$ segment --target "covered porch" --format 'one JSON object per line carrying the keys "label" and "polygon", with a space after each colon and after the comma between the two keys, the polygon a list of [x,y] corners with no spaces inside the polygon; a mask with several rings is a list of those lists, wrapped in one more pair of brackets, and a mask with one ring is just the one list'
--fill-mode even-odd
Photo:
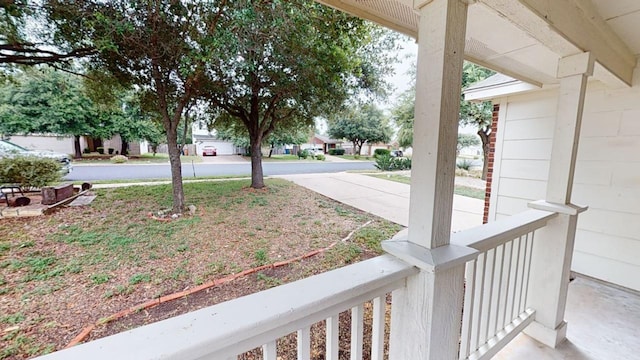
{"label": "covered porch", "polygon": [[565,318],[569,325],[567,332],[567,340],[558,345],[555,349],[545,346],[524,334],[519,335],[508,345],[493,358],[502,360],[519,359],[557,360],[564,359],[586,360],[605,359],[627,359],[631,358],[640,351],[640,343],[637,339],[640,335],[640,295],[587,277],[578,276],[570,283],[569,288]]}
{"label": "covered porch", "polygon": [[[387,255],[45,356],[49,359],[236,359],[238,355],[260,346],[259,355],[265,359],[283,358],[277,339],[295,332],[298,359],[324,358],[383,359],[388,352],[388,359],[544,359],[629,359],[640,352],[637,340],[640,304],[639,295],[581,278],[569,284],[577,222],[590,204],[575,204],[572,195],[586,90],[590,78],[611,88],[637,89],[640,85],[636,59],[640,52],[640,5],[637,1],[541,0],[322,0],[326,4],[376,22],[416,38],[419,43],[412,179],[408,232],[382,244]],[[514,216],[498,217],[483,226],[451,234],[452,205],[462,63],[465,58],[535,86],[558,88],[551,121],[552,137],[531,147],[549,152],[542,190],[530,188],[520,190],[540,195]],[[312,324],[323,323],[323,355],[311,356]],[[350,330],[347,339],[340,339],[339,313],[350,312]],[[364,318],[371,335],[371,348],[363,356]],[[640,184],[636,183],[629,190],[633,195]]]}

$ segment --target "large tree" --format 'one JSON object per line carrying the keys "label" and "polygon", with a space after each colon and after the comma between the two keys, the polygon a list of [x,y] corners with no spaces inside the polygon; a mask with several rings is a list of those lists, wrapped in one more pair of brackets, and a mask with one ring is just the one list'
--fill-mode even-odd
{"label": "large tree", "polygon": [[130,142],[134,141],[147,140],[151,145],[161,142],[166,142],[166,136],[163,131],[159,115],[155,112],[144,108],[138,95],[134,92],[130,92],[122,94],[118,102],[119,108],[116,116],[112,118],[113,128],[113,132],[119,134],[121,141],[121,155],[128,155],[129,150],[128,146]]}
{"label": "large tree", "polygon": [[340,108],[346,99],[363,89],[380,90],[384,88],[381,73],[390,71],[387,50],[394,45],[394,37],[375,26],[310,0],[235,0],[228,3],[217,25],[215,46],[217,50],[208,63],[208,75],[212,81],[207,95],[213,107],[218,110],[213,127],[220,130],[243,127],[249,137],[252,168],[252,188],[264,187],[261,146],[270,135],[287,129],[313,126],[313,117],[330,114]]}
{"label": "large tree", "polygon": [[[484,160],[485,158],[482,178],[485,180],[488,172],[488,160],[492,115],[492,107],[491,102],[474,102],[466,101],[461,93],[459,119],[460,125],[470,125],[477,128],[477,132],[482,142]],[[413,138],[413,130],[415,95],[415,83],[414,86],[402,94],[398,102],[392,111],[392,117],[398,127],[398,140],[401,147],[407,147],[412,146]],[[465,62],[463,66],[462,83],[462,89],[463,89],[496,73],[493,71],[469,62]]]}
{"label": "large tree", "polygon": [[114,112],[97,106],[85,93],[83,85],[76,76],[53,71],[43,71],[28,68],[26,72],[16,74],[10,80],[6,79],[0,91],[0,133],[5,135],[37,133],[52,133],[62,135],[69,135],[74,137],[75,157],[81,157],[80,137],[84,135],[104,138],[109,137],[115,132],[112,124]]}
{"label": "large tree", "polygon": [[[492,105],[490,101],[480,102],[475,102],[465,101],[462,95],[460,106],[460,123],[464,125],[470,125],[477,128],[477,132],[482,142],[484,164],[483,167],[482,179],[486,179],[489,165],[487,159],[489,158],[492,115]],[[477,82],[492,76],[496,72],[469,62],[465,62],[463,67],[462,84],[463,89]]]}
{"label": "large tree", "polygon": [[329,125],[329,135],[334,138],[339,139],[343,138],[352,142],[355,154],[360,155],[362,147],[365,143],[387,142],[390,138],[391,131],[384,113],[373,104],[364,104],[345,111],[336,116],[335,120],[331,121]]}
{"label": "large tree", "polygon": [[214,35],[225,1],[179,1],[169,0],[143,1],[115,0],[111,1],[87,0],[46,0],[52,10],[50,17],[58,30],[58,36],[70,43],[87,42],[98,51],[90,60],[89,67],[109,72],[120,84],[134,87],[143,94],[144,104],[158,113],[166,134],[172,176],[173,198],[173,213],[181,213],[185,205],[178,140],[178,127],[188,107],[199,95],[206,81],[204,64],[211,59],[210,47],[218,40]]}
{"label": "large tree", "polygon": [[414,87],[402,93],[392,111],[392,119],[395,123],[398,129],[397,134],[397,140],[400,147],[405,149],[412,146],[413,140],[413,124],[415,116],[415,92]]}

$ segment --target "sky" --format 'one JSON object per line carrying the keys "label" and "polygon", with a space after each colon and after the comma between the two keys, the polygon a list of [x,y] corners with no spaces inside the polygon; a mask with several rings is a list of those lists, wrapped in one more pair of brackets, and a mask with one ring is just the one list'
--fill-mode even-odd
{"label": "sky", "polygon": [[[382,109],[391,110],[395,104],[398,97],[403,93],[410,88],[412,80],[408,73],[417,60],[417,54],[418,46],[414,39],[407,37],[403,37],[400,43],[401,49],[398,54],[398,61],[394,66],[394,72],[389,74],[386,79],[394,88],[393,92],[386,101],[378,104]],[[318,119],[316,126],[320,133],[326,134],[327,128],[326,120]],[[458,130],[462,133],[476,133],[475,127],[462,127]]]}
{"label": "sky", "polygon": [[398,54],[398,61],[394,67],[394,73],[386,77],[387,81],[392,84],[395,89],[393,93],[389,98],[385,107],[387,109],[392,107],[395,102],[395,99],[409,88],[411,84],[411,78],[408,72],[415,63],[417,58],[417,45],[414,39],[404,37],[400,45],[402,49]]}

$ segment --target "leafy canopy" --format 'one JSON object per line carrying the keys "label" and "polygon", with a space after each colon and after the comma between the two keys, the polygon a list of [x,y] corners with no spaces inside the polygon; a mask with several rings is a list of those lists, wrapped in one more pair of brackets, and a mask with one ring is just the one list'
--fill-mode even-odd
{"label": "leafy canopy", "polygon": [[391,56],[388,50],[395,46],[395,37],[378,27],[310,0],[283,0],[261,1],[237,0],[227,2],[217,25],[215,38],[211,40],[212,55],[207,65],[207,75],[211,81],[206,95],[215,111],[213,127],[222,133],[236,133],[243,128],[249,140],[252,157],[252,187],[263,187],[260,145],[274,134],[282,135],[313,126],[314,117],[336,113],[348,98],[365,93],[383,95],[387,87],[381,75],[390,71]]}
{"label": "leafy canopy", "polygon": [[366,142],[372,143],[381,142],[389,142],[391,131],[384,113],[373,104],[363,104],[342,113],[333,121],[329,124],[329,135],[334,138],[339,139],[343,138],[352,142],[356,154],[360,154],[362,145]]}
{"label": "leafy canopy", "polygon": [[[492,106],[490,101],[480,102],[475,102],[465,101],[462,94],[460,106],[460,123],[464,125],[473,125],[482,131],[489,131],[491,125],[492,113]],[[464,89],[495,74],[495,72],[491,70],[469,62],[465,62],[463,66],[462,83],[462,88]]]}
{"label": "leafy canopy", "polygon": [[5,84],[0,90],[0,133],[7,134],[50,133],[74,136],[86,135],[105,138],[112,135],[111,118],[112,113],[97,106],[89,97],[85,95],[82,83],[76,76],[48,70],[29,69],[14,76],[12,80],[5,79]]}

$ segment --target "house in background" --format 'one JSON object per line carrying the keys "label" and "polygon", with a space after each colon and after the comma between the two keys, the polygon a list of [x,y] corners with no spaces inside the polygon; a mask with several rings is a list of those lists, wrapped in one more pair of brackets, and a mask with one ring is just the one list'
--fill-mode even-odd
{"label": "house in background", "polygon": [[[74,138],[69,136],[59,136],[52,134],[32,134],[28,135],[12,135],[8,140],[25,148],[37,150],[46,150],[64,153],[72,155],[75,153],[74,146]],[[113,153],[121,153],[122,142],[119,135],[115,135],[110,139],[98,139],[87,136],[80,136],[80,147],[82,152],[86,149],[90,152],[96,152],[98,147],[103,147],[106,155],[109,148],[113,149]],[[148,152],[148,145],[146,141],[136,141],[128,143],[128,155],[141,155]]]}
{"label": "house in background", "polygon": [[330,137],[318,134],[314,134],[308,141],[307,143],[300,145],[300,149],[314,149],[318,148],[322,149],[325,154],[329,152],[330,149],[341,148],[343,147],[343,140],[331,139]]}
{"label": "house in background", "polygon": [[201,155],[204,146],[214,146],[217,150],[217,155],[227,155],[244,154],[246,150],[238,147],[237,147],[230,141],[219,139],[216,135],[216,130],[210,131],[205,123],[201,121],[195,121],[192,126],[192,139],[197,154]]}

